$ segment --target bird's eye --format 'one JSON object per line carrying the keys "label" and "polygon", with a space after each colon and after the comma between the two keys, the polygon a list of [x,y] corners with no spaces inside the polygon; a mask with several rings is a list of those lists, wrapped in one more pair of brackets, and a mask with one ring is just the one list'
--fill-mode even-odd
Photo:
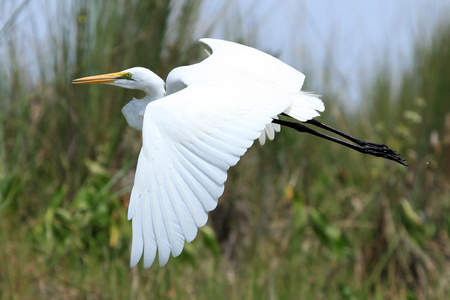
{"label": "bird's eye", "polygon": [[121,76],[122,79],[130,80],[134,80],[131,78],[133,74],[130,72],[125,72],[127,73],[123,73]]}

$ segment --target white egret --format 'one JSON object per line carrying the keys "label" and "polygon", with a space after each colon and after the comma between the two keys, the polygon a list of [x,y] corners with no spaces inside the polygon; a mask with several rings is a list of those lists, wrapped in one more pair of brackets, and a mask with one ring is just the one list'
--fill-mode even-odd
{"label": "white egret", "polygon": [[[194,239],[199,228],[207,222],[207,213],[215,208],[219,197],[223,194],[228,169],[236,164],[240,158],[259,136],[262,145],[267,137],[273,139],[281,124],[337,142],[358,151],[404,163],[396,153],[385,146],[358,140],[314,120],[324,109],[324,103],[315,95],[301,91],[305,75],[273,57],[250,47],[227,41],[206,38],[200,40],[210,55],[207,59],[197,64],[176,68],[168,75],[165,90],[164,81],[150,70],[139,67],[131,68],[120,72],[74,79],[75,84],[94,83],[104,83],[145,92],[145,98],[133,100],[121,109],[129,125],[142,131],[143,144],[139,157],[128,210],[128,219],[132,220],[131,268],[143,257],[144,268],[150,268],[158,252],[160,266],[166,265],[171,253],[175,258],[182,252],[185,241],[190,242]],[[313,130],[302,124],[278,119],[278,115],[285,115],[298,121],[321,127],[348,139],[357,144],[352,144]]]}

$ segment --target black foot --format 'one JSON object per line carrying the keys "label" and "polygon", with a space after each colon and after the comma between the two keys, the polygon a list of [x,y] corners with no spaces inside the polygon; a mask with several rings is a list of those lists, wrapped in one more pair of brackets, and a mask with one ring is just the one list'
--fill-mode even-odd
{"label": "black foot", "polygon": [[364,143],[360,144],[361,148],[361,152],[369,154],[374,156],[381,157],[394,161],[406,166],[406,160],[401,157],[393,150],[383,144],[378,144],[370,142],[362,142]]}

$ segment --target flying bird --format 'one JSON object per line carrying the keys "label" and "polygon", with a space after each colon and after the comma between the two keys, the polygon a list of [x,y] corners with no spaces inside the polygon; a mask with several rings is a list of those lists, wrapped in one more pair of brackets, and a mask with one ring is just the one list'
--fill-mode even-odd
{"label": "flying bird", "polygon": [[[209,212],[217,207],[218,199],[223,193],[228,169],[235,165],[258,137],[262,145],[268,137],[272,140],[282,125],[333,141],[363,153],[381,157],[405,164],[404,160],[386,146],[357,139],[314,120],[326,108],[317,95],[301,91],[305,78],[303,74],[274,57],[253,48],[232,42],[216,39],[204,38],[200,40],[209,55],[206,59],[194,65],[178,67],[170,72],[165,83],[160,77],[146,68],[136,67],[115,73],[86,77],[74,80],[73,84],[102,83],[143,91],[146,95],[141,99],[133,98],[122,110],[128,124],[135,129],[142,130],[143,145],[139,155],[128,211],[128,219],[132,221],[132,241],[130,266],[135,267],[143,256],[143,267],[150,268],[158,252],[160,266],[165,266],[171,254],[174,258],[182,253],[185,242],[193,241],[199,228],[206,224]],[[304,124],[316,126],[343,137],[351,142],[344,141],[314,130]]]}

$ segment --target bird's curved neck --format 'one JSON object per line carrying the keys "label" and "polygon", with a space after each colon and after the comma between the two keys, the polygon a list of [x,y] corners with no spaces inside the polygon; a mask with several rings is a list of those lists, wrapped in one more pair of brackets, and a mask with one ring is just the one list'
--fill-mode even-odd
{"label": "bird's curved neck", "polygon": [[159,87],[151,86],[146,86],[143,90],[144,93],[146,94],[144,98],[142,98],[148,101],[148,102],[156,100],[164,97],[166,93],[165,87],[163,86],[157,86]]}

